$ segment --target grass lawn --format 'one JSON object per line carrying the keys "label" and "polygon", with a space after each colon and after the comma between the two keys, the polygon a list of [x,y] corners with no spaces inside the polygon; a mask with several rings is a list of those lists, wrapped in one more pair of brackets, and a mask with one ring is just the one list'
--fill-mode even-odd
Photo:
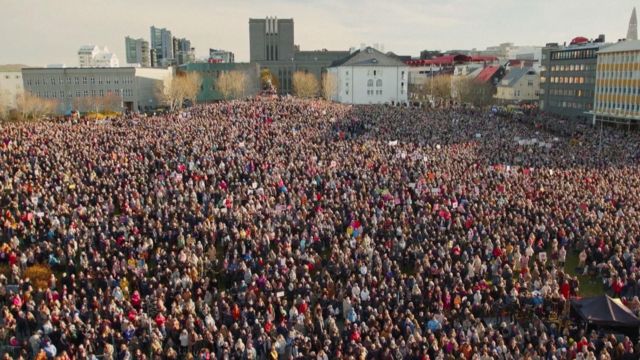
{"label": "grass lawn", "polygon": [[601,295],[605,293],[600,277],[596,277],[593,281],[589,275],[584,276],[576,273],[576,268],[579,262],[578,255],[573,253],[572,251],[568,251],[565,266],[565,272],[572,276],[578,275],[579,285],[579,295],[582,297],[589,297]]}

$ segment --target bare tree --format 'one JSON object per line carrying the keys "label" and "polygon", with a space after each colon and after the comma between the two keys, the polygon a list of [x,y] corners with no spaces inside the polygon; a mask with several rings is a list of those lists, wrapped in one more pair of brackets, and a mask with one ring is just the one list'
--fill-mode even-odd
{"label": "bare tree", "polygon": [[308,98],[317,97],[319,90],[319,84],[317,78],[313,74],[300,71],[298,71],[293,74],[292,81],[293,89],[296,96],[303,98]]}
{"label": "bare tree", "polygon": [[491,84],[480,82],[472,78],[466,77],[457,80],[455,85],[456,91],[456,99],[461,103],[471,104],[478,107],[482,107],[490,105],[493,103],[493,96],[495,92],[495,88]]}
{"label": "bare tree", "polygon": [[189,72],[187,73],[179,73],[175,76],[166,78],[163,82],[159,84],[156,90],[158,97],[162,99],[170,108],[173,111],[181,108],[185,100],[189,100],[195,103],[201,86],[202,80],[201,76],[194,72]]}
{"label": "bare tree", "polygon": [[16,102],[17,108],[19,113],[23,119],[37,119],[45,115],[53,114],[56,110],[58,104],[56,100],[42,98],[35,96],[29,92],[25,92],[16,98]]}
{"label": "bare tree", "polygon": [[322,96],[327,100],[332,100],[336,96],[337,92],[337,79],[335,74],[326,72],[322,76]]}
{"label": "bare tree", "polygon": [[98,103],[102,110],[103,111],[117,112],[121,110],[122,102],[122,97],[118,95],[114,92],[107,92],[107,94],[99,99],[98,98]]}
{"label": "bare tree", "polygon": [[7,119],[7,118],[9,114],[9,97],[7,93],[2,91],[0,91],[0,120],[2,120]]}
{"label": "bare tree", "polygon": [[230,72],[222,72],[217,78],[215,86],[217,91],[221,94],[224,100],[228,100],[232,97],[233,93],[233,81]]}
{"label": "bare tree", "polygon": [[228,100],[234,98],[240,98],[244,97],[247,90],[248,82],[248,78],[246,73],[241,71],[237,71],[233,71],[223,72],[218,76],[216,83],[216,88],[218,92],[222,95],[223,99]]}
{"label": "bare tree", "polygon": [[178,80],[183,83],[180,85],[184,87],[185,99],[190,100],[194,105],[197,101],[197,97],[200,91],[202,83],[202,78],[200,74],[196,72],[189,72],[184,76]]}
{"label": "bare tree", "polygon": [[452,98],[452,79],[451,75],[436,75],[426,79],[423,83],[419,89],[418,93],[423,97],[432,97],[436,99],[448,101]]}
{"label": "bare tree", "polygon": [[232,71],[232,77],[234,84],[234,98],[244,98],[245,94],[247,90],[248,81],[248,77],[246,73],[241,71]]}

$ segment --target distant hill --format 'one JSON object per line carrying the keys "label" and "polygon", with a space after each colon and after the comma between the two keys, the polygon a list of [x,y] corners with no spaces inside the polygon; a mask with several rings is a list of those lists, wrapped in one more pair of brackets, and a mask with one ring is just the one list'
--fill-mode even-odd
{"label": "distant hill", "polygon": [[19,64],[7,64],[5,65],[0,65],[0,72],[12,72],[19,71],[23,68],[29,67],[30,66]]}

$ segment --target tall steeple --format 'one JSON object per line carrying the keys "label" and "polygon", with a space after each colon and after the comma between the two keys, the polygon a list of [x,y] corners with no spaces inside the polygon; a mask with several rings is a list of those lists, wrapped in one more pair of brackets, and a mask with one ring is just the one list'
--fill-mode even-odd
{"label": "tall steeple", "polygon": [[632,13],[629,23],[628,31],[626,39],[629,40],[638,40],[637,19],[636,13],[636,9],[634,6]]}

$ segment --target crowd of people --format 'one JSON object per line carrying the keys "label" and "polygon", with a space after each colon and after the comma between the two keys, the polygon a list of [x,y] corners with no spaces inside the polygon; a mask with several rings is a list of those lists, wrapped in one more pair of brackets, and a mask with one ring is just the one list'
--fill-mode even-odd
{"label": "crowd of people", "polygon": [[[480,111],[460,109],[428,109],[377,105],[349,106],[307,99],[255,99],[196,106],[183,112],[153,117],[130,117],[103,122],[15,123],[0,126],[0,269],[8,270],[0,276],[0,339],[5,345],[5,358],[66,359],[467,359],[635,359],[640,349],[636,340],[590,330],[565,319],[570,299],[580,295],[579,278],[565,269],[569,258],[578,257],[578,273],[591,274],[611,296],[621,297],[634,312],[640,311],[640,200],[639,137],[612,129],[587,131],[579,136],[559,137],[515,120],[505,120]],[[46,286],[37,286],[24,272],[35,264],[45,264],[53,270]]]}

